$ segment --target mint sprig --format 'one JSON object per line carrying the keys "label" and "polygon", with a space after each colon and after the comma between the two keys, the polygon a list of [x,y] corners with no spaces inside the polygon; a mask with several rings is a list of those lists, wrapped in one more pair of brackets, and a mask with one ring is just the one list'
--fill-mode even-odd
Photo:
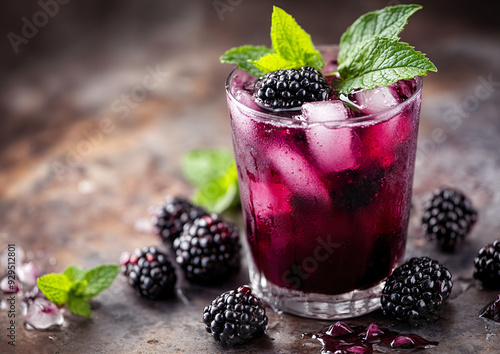
{"label": "mint sprig", "polygon": [[369,91],[377,86],[386,86],[397,81],[405,79],[410,79],[416,76],[423,76],[430,71],[436,71],[435,66],[422,53],[417,51],[407,43],[399,42],[398,39],[382,37],[375,37],[367,42],[352,55],[347,63],[342,63],[338,68],[341,79],[337,87],[338,92],[342,94],[348,94],[355,89],[362,88]]}
{"label": "mint sprig", "polygon": [[236,166],[233,156],[229,151],[214,149],[209,149],[205,150],[195,150],[191,151],[185,155],[183,163],[183,171],[185,178],[197,188],[192,199],[193,203],[202,206],[211,212],[220,213],[235,205],[239,200],[239,195]]}
{"label": "mint sprig", "polygon": [[320,53],[315,48],[312,42],[310,35],[301,28],[297,23],[294,18],[279,7],[274,6],[272,15],[271,34],[272,49],[262,46],[258,46],[246,45],[230,49],[219,58],[222,63],[232,63],[254,76],[259,77],[266,73],[282,69],[299,68],[302,66],[310,66],[315,68],[321,70],[325,64]]}
{"label": "mint sprig", "polygon": [[[403,79],[410,79],[416,76],[424,76],[429,72],[437,72],[436,66],[425,56],[406,43],[400,42],[398,36],[412,14],[422,8],[419,4],[390,6],[361,16],[350,26],[342,36],[339,44],[338,69],[333,75],[337,74],[338,78],[335,82],[335,90],[340,94],[348,94],[357,89],[370,90],[377,86],[386,86]],[[278,7],[273,7],[271,32],[272,49],[247,46],[232,49],[221,57],[221,62],[232,62],[255,76],[260,76],[265,73],[282,69],[297,68],[303,66],[312,66],[320,71],[325,64],[319,52],[315,49],[310,37],[296,22],[293,17]],[[234,53],[247,54],[235,57]],[[234,59],[228,61],[226,55]],[[263,55],[258,57],[260,49]]]}
{"label": "mint sprig", "polygon": [[358,18],[344,33],[341,37],[337,59],[339,63],[345,62],[349,55],[357,52],[361,46],[363,46],[365,41],[378,37],[396,38],[403,29],[411,15],[422,8],[422,5],[413,4],[409,5],[399,5],[387,7],[383,9],[367,13]]}
{"label": "mint sprig", "polygon": [[50,301],[57,305],[61,305],[65,304],[70,311],[76,314],[90,318],[90,307],[87,301],[89,298],[93,297],[109,287],[119,272],[119,265],[101,265],[85,271],[81,267],[75,266],[70,266],[66,268],[62,274],[55,274],[53,273],[45,275],[37,279],[37,284],[39,289],[47,298]]}
{"label": "mint sprig", "polygon": [[398,5],[365,14],[355,21],[341,37],[338,59],[338,71],[340,78],[336,85],[337,93],[347,95],[355,89],[361,89],[370,90],[377,86],[387,86],[400,80],[413,78],[417,76],[424,76],[429,72],[436,72],[437,70],[433,63],[422,53],[417,51],[407,43],[400,42],[398,36],[409,18],[413,13],[422,8],[420,5]]}
{"label": "mint sprig", "polygon": [[310,66],[315,68],[321,70],[325,64],[320,53],[315,48],[309,34],[302,29],[297,23],[294,18],[279,7],[274,6],[272,16],[271,36],[272,46],[276,53],[267,55],[258,60],[251,61],[255,66],[265,73],[282,69],[298,68],[302,66]]}

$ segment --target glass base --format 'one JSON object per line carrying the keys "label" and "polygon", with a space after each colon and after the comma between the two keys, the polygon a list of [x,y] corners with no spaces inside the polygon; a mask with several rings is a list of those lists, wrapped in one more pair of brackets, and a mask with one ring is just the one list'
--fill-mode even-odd
{"label": "glass base", "polygon": [[385,279],[369,289],[355,290],[348,293],[336,295],[329,295],[313,293],[305,293],[296,290],[280,287],[270,282],[260,273],[250,267],[250,277],[252,289],[255,295],[259,297],[277,313],[287,313],[303,317],[319,319],[334,320],[349,318],[360,316],[381,308],[380,297],[385,283]]}

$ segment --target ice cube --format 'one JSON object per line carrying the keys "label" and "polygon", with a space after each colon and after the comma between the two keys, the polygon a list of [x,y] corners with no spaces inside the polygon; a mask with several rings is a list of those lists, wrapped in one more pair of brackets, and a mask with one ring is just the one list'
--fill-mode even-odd
{"label": "ice cube", "polygon": [[1,290],[6,293],[15,293],[19,292],[20,288],[17,279],[14,280],[14,283],[9,283],[9,280],[13,280],[7,276],[1,280],[0,285],[0,290]]}
{"label": "ice cube", "polygon": [[58,325],[62,325],[64,321],[63,316],[58,307],[47,299],[41,297],[37,297],[33,302],[28,305],[27,313],[25,319],[27,323],[36,329],[46,329],[53,326]]}
{"label": "ice cube", "polygon": [[300,153],[294,150],[291,146],[284,144],[271,144],[267,150],[267,153],[270,160],[289,190],[293,193],[308,198],[312,198],[318,203],[326,205],[329,200],[328,192],[325,186],[318,176],[318,170]]}
{"label": "ice cube", "polygon": [[[363,142],[370,150],[370,154],[375,154],[378,160],[385,166],[389,165],[396,159],[395,152],[399,145],[407,141],[412,131],[412,120],[409,114],[398,110],[391,113],[393,117],[385,116],[381,116],[381,120],[376,124],[363,128],[359,133]],[[397,92],[396,87],[393,85],[389,87],[377,87],[371,90],[360,91],[354,94],[356,103],[360,106],[360,111],[365,114],[371,114],[380,112],[389,108],[393,107],[402,102]]]}
{"label": "ice cube", "polygon": [[287,213],[291,212],[291,206],[289,202],[292,195],[290,191],[282,184],[276,183],[269,183],[249,180],[249,187],[253,206],[255,213],[259,217],[265,217],[270,214]]}
{"label": "ice cube", "polygon": [[39,273],[38,268],[34,262],[30,262],[25,264],[24,264],[18,269],[17,274],[21,282],[29,286],[33,286],[37,283],[37,279],[39,275]]}
{"label": "ice cube", "polygon": [[348,108],[340,101],[324,101],[304,104],[302,108],[302,114],[304,119],[311,123],[316,122],[320,124],[310,126],[306,131],[309,148],[319,167],[326,172],[334,172],[356,168],[357,162],[353,148],[356,148],[358,144],[352,144],[353,137],[357,138],[350,127],[333,128],[335,121],[341,121],[349,118],[350,112]]}
{"label": "ice cube", "polygon": [[399,97],[394,87],[386,87],[378,86],[371,90],[361,90],[355,93],[354,94],[354,100],[359,107],[361,113],[366,114],[374,114],[395,106],[402,101]]}

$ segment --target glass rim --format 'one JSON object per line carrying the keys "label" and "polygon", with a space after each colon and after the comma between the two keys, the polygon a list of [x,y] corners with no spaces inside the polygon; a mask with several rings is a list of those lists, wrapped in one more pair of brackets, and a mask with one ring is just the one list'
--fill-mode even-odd
{"label": "glass rim", "polygon": [[[230,73],[226,80],[225,87],[227,97],[241,110],[247,115],[255,119],[272,122],[279,125],[284,125],[290,127],[298,127],[302,128],[323,125],[329,128],[352,127],[356,126],[373,125],[387,120],[401,112],[403,108],[415,101],[417,97],[422,94],[423,80],[421,76],[416,76],[417,85],[415,90],[410,97],[394,106],[379,112],[367,115],[340,120],[335,120],[316,122],[308,122],[303,120],[299,120],[291,117],[280,116],[272,112],[265,112],[246,106],[235,98],[230,89],[230,79],[240,70],[236,66]],[[328,48],[325,45],[320,47]],[[301,110],[296,113],[300,114]]]}

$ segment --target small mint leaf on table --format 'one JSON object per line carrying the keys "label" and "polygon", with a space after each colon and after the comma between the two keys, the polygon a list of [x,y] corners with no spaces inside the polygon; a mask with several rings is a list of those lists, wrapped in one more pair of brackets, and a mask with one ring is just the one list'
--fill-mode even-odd
{"label": "small mint leaf on table", "polygon": [[365,43],[356,53],[349,57],[349,60],[339,65],[338,69],[341,79],[338,85],[337,89],[340,94],[348,94],[357,89],[362,89],[369,90],[379,86],[386,86],[400,80],[407,79],[411,79],[417,76],[425,76],[427,72],[437,72],[436,68],[425,55],[417,51],[407,43],[398,42],[398,39],[381,37],[377,37]]}
{"label": "small mint leaf on table", "polygon": [[98,294],[109,287],[119,272],[121,268],[117,265],[101,265],[94,268],[87,270],[83,278],[87,281],[87,286],[83,289],[82,296],[86,298],[92,297]]}
{"label": "small mint leaf on table", "polygon": [[91,317],[90,307],[88,303],[83,297],[74,295],[70,295],[68,298],[66,305],[69,310],[73,313],[77,315],[83,316],[89,318]]}
{"label": "small mint leaf on table", "polygon": [[250,62],[257,60],[262,57],[267,55],[273,53],[273,50],[268,48],[265,46],[261,46],[243,45],[243,46],[232,48],[225,52],[220,58],[220,63],[227,63],[236,64],[239,68],[256,77],[263,75],[263,72],[261,71],[253,64]]}
{"label": "small mint leaf on table", "polygon": [[71,265],[66,268],[63,273],[66,276],[70,282],[76,282],[83,279],[85,272],[81,267],[73,265]]}
{"label": "small mint leaf on table", "polygon": [[409,5],[399,5],[382,8],[383,9],[367,13],[358,18],[345,32],[342,36],[340,42],[340,47],[337,60],[341,64],[366,41],[378,36],[379,37],[396,38],[403,29],[411,15],[423,7],[414,3]]}
{"label": "small mint leaf on table", "polygon": [[37,279],[37,285],[40,290],[47,298],[50,301],[57,305],[61,305],[65,303],[68,297],[68,293],[71,287],[71,283],[68,279],[64,274],[47,274]]}
{"label": "small mint leaf on table", "polygon": [[101,265],[86,271],[77,266],[70,266],[65,269],[63,274],[55,274],[53,273],[45,275],[37,279],[37,284],[40,290],[47,298],[50,301],[57,305],[63,305],[65,302],[67,307],[73,313],[87,317],[90,317],[90,308],[86,299],[94,296],[110,286],[120,269],[119,265]]}
{"label": "small mint leaf on table", "polygon": [[70,296],[74,295],[79,296],[83,293],[84,290],[87,286],[88,282],[85,280],[78,280],[80,281],[73,282],[71,286],[70,293],[69,297]]}

